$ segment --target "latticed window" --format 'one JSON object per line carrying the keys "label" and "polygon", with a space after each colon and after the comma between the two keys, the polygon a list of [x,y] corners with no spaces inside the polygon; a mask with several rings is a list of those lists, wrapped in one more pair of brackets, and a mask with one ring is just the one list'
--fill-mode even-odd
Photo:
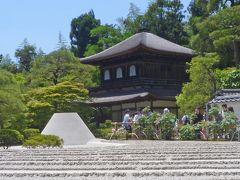
{"label": "latticed window", "polygon": [[109,70],[105,70],[104,73],[104,80],[110,80],[110,71]]}
{"label": "latticed window", "polygon": [[130,77],[135,76],[136,76],[136,66],[135,65],[131,65],[129,69],[129,75]]}
{"label": "latticed window", "polygon": [[118,67],[120,68],[117,68],[116,73],[116,78],[118,79],[123,77],[123,75],[122,68]]}

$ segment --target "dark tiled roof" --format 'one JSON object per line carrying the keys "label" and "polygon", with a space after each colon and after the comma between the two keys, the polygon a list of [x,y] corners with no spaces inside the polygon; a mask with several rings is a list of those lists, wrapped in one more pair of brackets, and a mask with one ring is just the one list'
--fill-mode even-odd
{"label": "dark tiled roof", "polygon": [[171,90],[162,88],[154,88],[150,89],[138,88],[140,89],[126,90],[121,90],[123,89],[115,90],[111,90],[103,92],[95,93],[90,94],[91,98],[91,100],[87,102],[90,104],[110,104],[122,102],[128,102],[136,100],[141,100],[149,98],[160,99],[168,99],[175,100],[175,96],[180,92],[177,88]]}
{"label": "dark tiled roof", "polygon": [[231,102],[235,102],[239,101],[240,103],[240,89],[224,89],[222,90],[217,92],[214,98],[215,99],[212,99],[209,103],[209,104],[220,103]]}
{"label": "dark tiled roof", "polygon": [[141,46],[147,48],[157,51],[177,54],[189,56],[193,56],[194,52],[190,49],[179,45],[162,38],[151,33],[143,32],[139,33],[138,33],[119,43],[110,48],[107,49],[97,54],[88,57],[82,58],[81,57],[81,62],[85,63],[89,63],[102,60],[109,58],[114,57],[128,53],[131,50]]}

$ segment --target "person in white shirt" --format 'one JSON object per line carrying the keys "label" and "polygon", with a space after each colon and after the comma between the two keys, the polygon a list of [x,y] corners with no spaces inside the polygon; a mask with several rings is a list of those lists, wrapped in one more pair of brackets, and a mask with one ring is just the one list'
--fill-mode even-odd
{"label": "person in white shirt", "polygon": [[164,108],[163,113],[169,113],[171,111],[167,108]]}
{"label": "person in white shirt", "polygon": [[127,109],[125,112],[122,123],[123,127],[129,132],[131,133],[132,131],[131,124],[130,115],[130,111]]}
{"label": "person in white shirt", "polygon": [[133,123],[137,123],[138,125],[139,121],[139,120],[142,116],[141,111],[137,111],[134,116],[133,119]]}

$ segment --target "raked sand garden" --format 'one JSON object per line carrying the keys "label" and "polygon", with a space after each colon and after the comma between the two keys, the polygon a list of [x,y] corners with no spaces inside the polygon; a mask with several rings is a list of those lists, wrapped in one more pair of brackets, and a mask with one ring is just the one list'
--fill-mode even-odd
{"label": "raked sand garden", "polygon": [[103,142],[95,141],[86,145],[76,146],[67,146],[63,148],[28,149],[19,147],[12,147],[8,150],[0,149],[0,179],[5,180],[13,179],[30,180],[57,179],[55,180],[72,179],[143,179],[187,179],[192,180],[199,179],[203,180],[210,179],[240,179],[240,143],[236,142],[210,141],[157,141],[137,140],[135,141],[129,140],[127,141],[107,141]]}

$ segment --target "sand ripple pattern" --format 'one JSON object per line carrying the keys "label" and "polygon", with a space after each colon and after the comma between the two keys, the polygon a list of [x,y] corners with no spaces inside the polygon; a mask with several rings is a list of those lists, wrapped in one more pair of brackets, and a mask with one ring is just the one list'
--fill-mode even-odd
{"label": "sand ripple pattern", "polygon": [[81,179],[101,180],[108,179],[129,179],[153,180],[158,179],[184,179],[188,180],[197,179],[203,180],[210,179],[220,180],[221,179],[240,179],[240,143],[236,142],[213,142],[191,141],[114,141],[114,142],[127,144],[123,146],[91,147],[86,146],[58,149],[31,149],[11,148],[7,150],[0,149],[0,179],[6,180],[13,179],[18,179],[25,180],[29,179],[40,180],[50,179],[57,180],[70,179],[74,180]]}

